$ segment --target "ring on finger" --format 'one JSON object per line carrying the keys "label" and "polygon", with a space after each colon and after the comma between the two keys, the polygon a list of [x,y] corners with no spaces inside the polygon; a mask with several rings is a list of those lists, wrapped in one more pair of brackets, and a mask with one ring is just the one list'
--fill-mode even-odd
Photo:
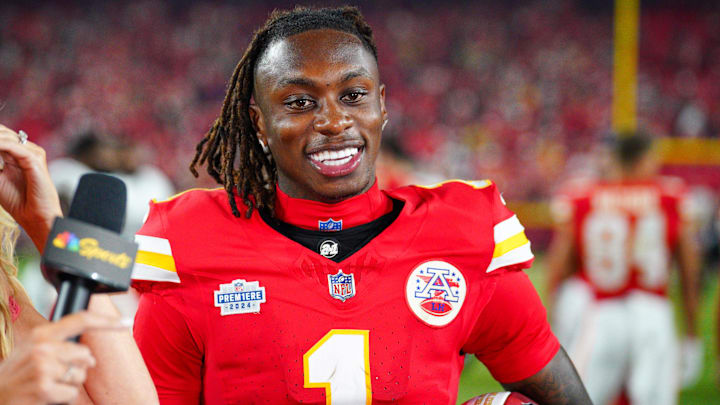
{"label": "ring on finger", "polygon": [[26,143],[28,139],[28,135],[23,130],[19,130],[18,135],[18,139],[21,145]]}
{"label": "ring on finger", "polygon": [[71,383],[75,366],[71,364],[70,364],[61,378],[60,381],[64,383]]}

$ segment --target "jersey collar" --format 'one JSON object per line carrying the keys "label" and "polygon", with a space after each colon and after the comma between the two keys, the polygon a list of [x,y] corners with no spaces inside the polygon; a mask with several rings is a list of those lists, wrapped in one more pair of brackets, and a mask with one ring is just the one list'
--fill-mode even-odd
{"label": "jersey collar", "polygon": [[303,228],[313,230],[325,230],[332,231],[344,229],[367,223],[391,211],[392,207],[392,200],[384,193],[380,191],[376,180],[372,187],[366,192],[362,194],[337,203],[331,204],[308,200],[293,198],[284,193],[277,185],[275,209],[276,218],[284,222]]}

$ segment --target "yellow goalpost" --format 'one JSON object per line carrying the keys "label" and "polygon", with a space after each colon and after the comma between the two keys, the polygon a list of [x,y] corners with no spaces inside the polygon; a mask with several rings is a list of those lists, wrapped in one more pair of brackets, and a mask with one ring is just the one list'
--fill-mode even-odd
{"label": "yellow goalpost", "polygon": [[637,125],[636,110],[639,21],[639,0],[615,0],[614,29],[613,95],[612,108],[612,128],[617,133],[636,130]]}

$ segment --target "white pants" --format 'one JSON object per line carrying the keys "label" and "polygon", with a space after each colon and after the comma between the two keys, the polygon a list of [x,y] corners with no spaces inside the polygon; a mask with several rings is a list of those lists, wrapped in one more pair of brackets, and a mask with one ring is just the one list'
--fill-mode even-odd
{"label": "white pants", "polygon": [[596,300],[586,283],[578,279],[572,279],[565,282],[559,291],[554,313],[554,330],[560,341],[567,349],[595,405],[611,405],[624,387],[632,405],[676,405],[679,386],[679,347],[675,331],[672,306],[668,299],[649,293],[636,291],[619,298]]}

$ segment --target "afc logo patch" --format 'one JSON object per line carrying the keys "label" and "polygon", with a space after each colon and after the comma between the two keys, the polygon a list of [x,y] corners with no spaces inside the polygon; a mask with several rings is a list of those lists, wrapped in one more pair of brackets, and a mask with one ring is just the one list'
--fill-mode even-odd
{"label": "afc logo patch", "polygon": [[455,266],[443,261],[432,260],[423,263],[414,268],[408,278],[406,285],[406,301],[412,312],[422,321],[430,326],[440,327],[448,325],[458,314],[464,302],[467,291],[467,283],[461,272]]}
{"label": "afc logo patch", "polygon": [[265,287],[260,287],[258,281],[248,282],[242,279],[238,279],[228,283],[219,285],[220,291],[214,291],[214,305],[221,308],[221,315],[226,315],[250,313],[259,313],[261,308],[260,304],[266,302]]}

